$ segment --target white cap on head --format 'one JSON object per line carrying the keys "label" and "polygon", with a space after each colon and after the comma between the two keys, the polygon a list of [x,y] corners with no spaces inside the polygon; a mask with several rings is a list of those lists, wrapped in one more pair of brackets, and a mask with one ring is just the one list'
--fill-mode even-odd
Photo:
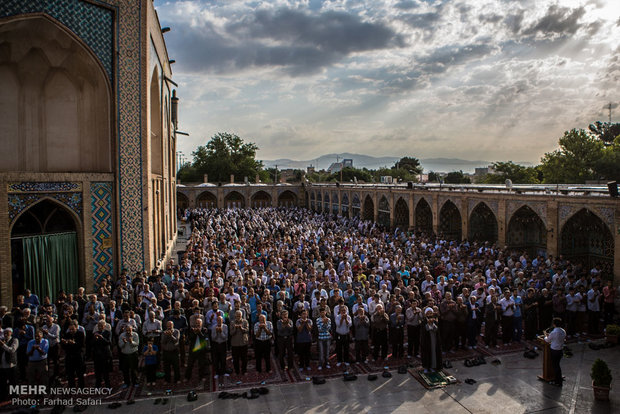
{"label": "white cap on head", "polygon": [[434,312],[432,308],[430,307],[425,308],[425,312],[424,310],[425,315],[430,312],[432,313]]}

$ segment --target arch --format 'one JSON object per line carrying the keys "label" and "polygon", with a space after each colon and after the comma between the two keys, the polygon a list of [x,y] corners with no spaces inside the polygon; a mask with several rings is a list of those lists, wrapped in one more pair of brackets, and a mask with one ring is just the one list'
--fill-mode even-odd
{"label": "arch", "polygon": [[272,202],[272,198],[270,194],[263,190],[259,190],[251,196],[250,205],[253,208],[262,208],[271,206]]}
{"label": "arch", "polygon": [[418,202],[415,208],[415,228],[417,232],[423,233],[429,235],[433,233],[433,214],[430,206],[428,202],[423,198],[418,201]]}
{"label": "arch", "polygon": [[546,250],[546,228],[544,223],[538,214],[531,209],[528,205],[524,205],[515,211],[509,221],[507,229],[507,235],[506,239],[508,247],[512,249],[524,251],[531,257],[536,256],[540,254],[544,254]]}
{"label": "arch", "polygon": [[409,219],[409,208],[407,202],[400,196],[395,204],[394,211],[394,225],[399,228],[403,230],[407,230],[410,226]]}
{"label": "arch", "polygon": [[200,208],[217,208],[217,196],[209,191],[204,191],[197,197],[196,202],[196,206]]}
{"label": "arch", "polygon": [[318,212],[322,212],[323,210],[322,194],[321,191],[318,191],[317,194],[316,207],[316,211]]}
{"label": "arch", "polygon": [[149,134],[150,144],[151,166],[151,172],[155,174],[163,174],[162,122],[160,92],[160,80],[158,67],[155,67],[151,77],[150,90],[150,129],[151,133]]}
{"label": "arch", "polygon": [[615,248],[613,235],[609,228],[597,214],[586,208],[582,208],[566,221],[561,231],[560,241],[561,245],[560,252],[564,257],[579,265],[586,267],[584,270],[589,270],[597,265],[601,266],[604,275],[609,276],[613,275],[614,248]]}
{"label": "arch", "polygon": [[457,206],[451,201],[447,200],[440,209],[439,220],[439,233],[449,240],[461,240],[462,234],[462,220],[460,212]]}
{"label": "arch", "polygon": [[184,194],[178,191],[177,190],[176,196],[177,194],[177,208],[181,210],[185,210],[185,209],[189,208],[189,198]]}
{"label": "arch", "polygon": [[469,218],[469,231],[468,238],[473,241],[494,243],[497,241],[498,233],[498,222],[493,212],[485,202],[479,202],[472,211]]}
{"label": "arch", "polygon": [[378,203],[378,210],[377,223],[386,228],[390,228],[390,205],[388,200],[386,196],[382,195]]}
{"label": "arch", "polygon": [[371,196],[370,195],[366,195],[364,199],[363,212],[363,220],[374,220],[374,203]]}
{"label": "arch", "polygon": [[298,203],[298,199],[297,195],[293,192],[289,190],[287,190],[283,192],[278,196],[278,206],[281,207],[292,207],[297,205]]}
{"label": "arch", "polygon": [[3,68],[0,72],[0,120],[3,126],[0,132],[0,171],[45,172],[111,172],[113,156],[111,86],[106,72],[99,60],[85,43],[68,29],[45,15],[15,17],[1,24],[0,45],[9,52],[3,60]]}
{"label": "arch", "polygon": [[237,191],[232,191],[226,195],[224,199],[224,204],[226,208],[244,208],[245,206],[245,198],[242,194]]}
{"label": "arch", "polygon": [[40,297],[49,296],[53,300],[61,289],[68,293],[76,293],[79,286],[83,284],[79,258],[81,237],[81,225],[79,217],[71,210],[56,200],[46,197],[30,206],[17,216],[10,231],[11,253],[11,260],[15,270],[13,281],[13,294],[22,293],[24,289],[29,289]]}

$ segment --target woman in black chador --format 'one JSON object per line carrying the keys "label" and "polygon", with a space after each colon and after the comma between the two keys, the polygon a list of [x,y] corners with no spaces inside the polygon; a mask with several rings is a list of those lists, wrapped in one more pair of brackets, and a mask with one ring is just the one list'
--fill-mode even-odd
{"label": "woman in black chador", "polygon": [[442,367],[442,361],[441,342],[437,320],[431,307],[425,309],[425,320],[423,321],[420,334],[421,346],[421,357],[425,374],[431,371],[441,371]]}

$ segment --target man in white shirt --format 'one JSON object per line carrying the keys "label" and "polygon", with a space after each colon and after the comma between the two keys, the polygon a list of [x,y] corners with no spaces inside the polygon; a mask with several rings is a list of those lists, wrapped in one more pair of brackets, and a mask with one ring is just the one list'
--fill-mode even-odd
{"label": "man in white shirt", "polygon": [[498,302],[502,308],[502,341],[504,346],[510,343],[513,337],[514,329],[513,318],[514,320],[514,312],[515,302],[510,293],[509,289],[504,290],[504,296]]}
{"label": "man in white shirt", "polygon": [[550,344],[551,352],[551,360],[555,378],[551,384],[562,387],[563,381],[562,373],[560,364],[563,354],[563,349],[566,333],[562,327],[563,323],[560,318],[553,318],[553,330],[545,335],[545,341]]}

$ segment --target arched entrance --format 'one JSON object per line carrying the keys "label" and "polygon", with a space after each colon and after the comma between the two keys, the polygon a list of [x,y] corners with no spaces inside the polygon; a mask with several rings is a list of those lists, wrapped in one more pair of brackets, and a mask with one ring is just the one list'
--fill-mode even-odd
{"label": "arched entrance", "polygon": [[609,276],[613,275],[614,245],[614,241],[613,236],[609,228],[596,214],[589,210],[584,208],[571,217],[564,225],[561,232],[561,253],[566,258],[585,267],[585,270],[590,270],[596,265],[600,265],[604,275]]}
{"label": "arched entrance", "polygon": [[462,236],[462,224],[460,212],[457,207],[452,201],[449,200],[445,202],[440,211],[439,222],[439,233],[448,240],[455,240],[460,241]]}
{"label": "arched entrance", "polygon": [[54,300],[60,290],[70,293],[76,293],[80,283],[78,222],[72,213],[61,204],[49,199],[44,199],[26,210],[18,217],[11,231],[11,243],[13,278],[13,295],[23,293],[24,289],[29,289],[41,299],[46,296]]}
{"label": "arched entrance", "polygon": [[297,195],[291,191],[287,190],[281,193],[278,197],[278,206],[283,207],[293,207],[297,205]]}
{"label": "arched entrance", "polygon": [[363,211],[363,220],[374,220],[374,203],[370,195],[367,195],[364,200]]}
{"label": "arched entrance", "polygon": [[352,213],[353,217],[360,217],[361,208],[361,204],[360,199],[358,194],[354,193],[352,199]]}
{"label": "arched entrance", "polygon": [[312,192],[310,194],[310,209],[313,211],[315,211],[315,194],[316,193]]}
{"label": "arched entrance", "polygon": [[324,196],[323,212],[329,214],[330,212],[330,197],[329,193],[325,193]]}
{"label": "arched entrance", "polygon": [[316,211],[318,212],[322,212],[323,210],[322,197],[322,193],[319,191],[317,194],[317,198]]}
{"label": "arched entrance", "polygon": [[509,248],[521,251],[525,251],[531,257],[546,253],[546,228],[543,222],[536,212],[534,212],[529,206],[524,205],[515,212],[511,218],[508,225],[507,240],[507,244]]}
{"label": "arched entrance", "polygon": [[265,191],[262,190],[257,192],[251,197],[251,202],[250,204],[252,208],[263,208],[271,206],[271,195],[270,195]]}
{"label": "arched entrance", "polygon": [[432,212],[431,207],[425,199],[421,199],[418,203],[415,209],[415,228],[417,232],[423,233],[430,236],[433,232],[432,221],[433,223]]}
{"label": "arched entrance", "polygon": [[184,194],[180,192],[176,192],[177,198],[177,205],[178,209],[183,210],[189,208],[189,201],[188,197]]}
{"label": "arched entrance", "polygon": [[378,216],[377,220],[379,224],[385,228],[390,228],[390,206],[388,200],[385,196],[382,196],[379,201],[378,208]]}
{"label": "arched entrance", "polygon": [[394,225],[402,230],[408,230],[409,226],[409,209],[407,203],[402,197],[398,199],[395,205],[394,212]]}
{"label": "arched entrance", "polygon": [[197,199],[196,202],[196,206],[200,208],[216,208],[217,206],[217,199],[215,195],[208,191],[204,191],[206,192],[201,193]]}
{"label": "arched entrance", "polygon": [[245,206],[245,200],[243,196],[243,195],[236,191],[231,192],[225,196],[224,200],[224,204],[226,208],[244,208]]}
{"label": "arched entrance", "polygon": [[498,231],[498,225],[497,220],[494,214],[485,202],[480,202],[473,210],[470,216],[469,223],[469,240],[473,241],[494,243],[497,241]]}

